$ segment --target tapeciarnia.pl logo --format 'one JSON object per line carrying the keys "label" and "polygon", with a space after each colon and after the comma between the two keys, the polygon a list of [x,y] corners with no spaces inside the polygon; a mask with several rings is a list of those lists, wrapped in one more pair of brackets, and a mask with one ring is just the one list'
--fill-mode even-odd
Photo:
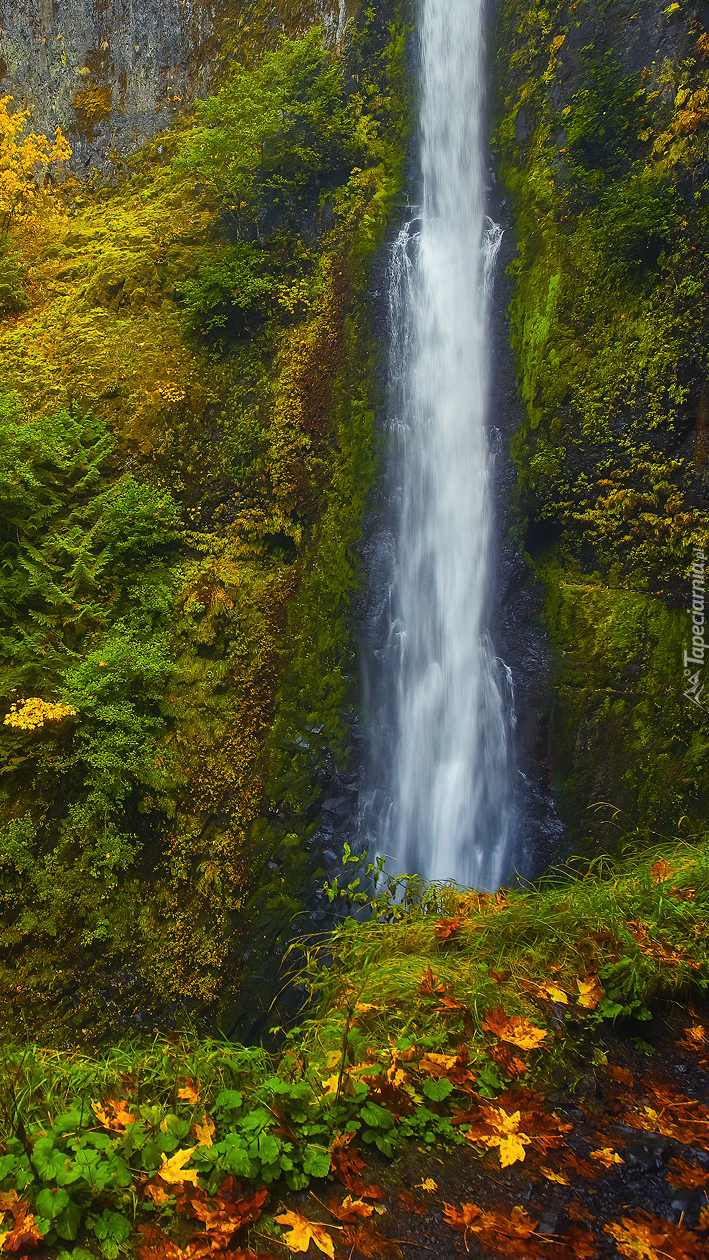
{"label": "tapeciarnia.pl logo", "polygon": [[702,708],[701,697],[704,687],[702,676],[708,646],[705,640],[705,602],[706,598],[705,581],[706,554],[703,549],[695,547],[693,564],[691,569],[692,593],[691,605],[689,609],[692,627],[691,650],[687,650],[686,646],[683,654],[685,687],[684,696],[693,703]]}

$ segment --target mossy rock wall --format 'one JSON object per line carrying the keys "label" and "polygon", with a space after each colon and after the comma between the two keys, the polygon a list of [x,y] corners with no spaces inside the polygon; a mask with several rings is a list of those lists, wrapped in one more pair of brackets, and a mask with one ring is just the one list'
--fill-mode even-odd
{"label": "mossy rock wall", "polygon": [[340,14],[338,0],[146,0],[128,6],[121,0],[64,0],[56,5],[37,0],[0,0],[0,94],[9,94],[32,111],[33,124],[45,132],[60,126],[73,144],[72,168],[82,177],[97,167],[109,169],[112,157],[134,151],[146,138],[169,127],[213,79],[224,57],[256,53],[285,30],[296,34],[322,21],[333,40],[337,35]]}
{"label": "mossy rock wall", "polygon": [[[11,492],[0,522],[4,629],[0,643],[2,717],[20,712],[27,697],[70,710],[32,726],[21,718],[0,726],[0,953],[6,1026],[40,1018],[48,1036],[87,1035],[181,1018],[231,1000],[252,949],[255,920],[270,931],[299,913],[325,767],[347,766],[350,720],[357,698],[352,605],[362,578],[357,550],[375,466],[376,347],[370,324],[369,276],[400,188],[406,126],[405,3],[388,3],[356,11],[338,51],[326,31],[292,47],[294,64],[327,46],[322,82],[336,82],[337,106],[353,137],[350,161],[307,175],[312,148],[302,145],[296,197],[291,172],[276,168],[267,211],[235,234],[230,216],[179,159],[193,132],[187,119],[136,153],[116,186],[68,181],[52,208],[14,233],[13,246],[24,263],[25,308],[0,322],[0,423],[9,455],[0,471]],[[268,50],[280,57],[274,5],[222,30],[230,60],[248,77]],[[286,32],[301,38],[302,5]]]}
{"label": "mossy rock wall", "polygon": [[682,651],[689,641],[690,571],[697,548],[707,550],[707,360],[709,225],[709,7],[686,1],[676,4],[549,0],[501,0],[496,27],[499,90],[496,141],[504,181],[512,194],[518,249],[511,317],[525,419],[514,445],[519,529],[529,559],[546,590],[546,624],[555,652],[548,756],[561,809],[569,828],[568,848],[609,849],[624,835],[704,830],[709,810],[708,727],[705,709],[688,698]]}

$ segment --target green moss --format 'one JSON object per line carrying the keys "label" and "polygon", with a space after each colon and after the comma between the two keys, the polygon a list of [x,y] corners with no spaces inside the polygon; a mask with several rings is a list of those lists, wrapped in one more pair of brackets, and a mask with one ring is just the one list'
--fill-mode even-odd
{"label": "green moss", "polygon": [[[348,46],[325,52],[319,31],[280,42],[253,27],[233,30],[243,68],[224,74],[220,91],[189,120],[136,155],[119,187],[67,185],[55,211],[17,237],[33,285],[27,310],[0,324],[0,369],[14,408],[7,472],[23,468],[21,518],[2,505],[2,543],[7,553],[0,589],[11,624],[0,662],[6,705],[32,695],[69,704],[76,717],[34,732],[4,729],[2,817],[3,979],[19,997],[7,1017],[42,1018],[61,1029],[118,1022],[213,1003],[237,975],[244,937],[254,930],[254,889],[260,888],[275,931],[297,910],[304,849],[323,763],[346,760],[352,695],[351,599],[360,579],[356,550],[373,470],[374,357],[366,301],[370,265],[382,239],[400,177],[406,111],[402,99],[405,5],[397,2],[359,14]],[[206,177],[205,155],[216,134],[243,120],[245,100],[257,98],[254,126],[269,122],[266,158],[254,167],[247,144],[238,187]],[[276,850],[288,859],[278,879],[265,865]],[[298,750],[313,729],[317,747],[305,761]]]}
{"label": "green moss", "polygon": [[[695,548],[708,545],[701,394],[709,367],[706,348],[707,304],[702,278],[706,267],[709,185],[698,154],[709,123],[708,35],[688,12],[670,58],[638,68],[634,38],[626,31],[631,5],[602,13],[589,2],[548,4],[541,13],[526,0],[509,0],[501,6],[499,42],[501,98],[497,140],[504,177],[513,194],[519,250],[512,269],[516,281],[511,316],[525,418],[514,444],[521,529],[527,549],[548,593],[547,622],[557,651],[551,738],[559,792],[572,829],[571,842],[609,843],[609,832],[592,809],[599,799],[626,812],[640,831],[671,826],[686,812],[699,824],[707,814],[706,787],[691,750],[705,747],[704,714],[683,697],[683,644],[688,635],[689,572]],[[651,25],[660,15],[649,5],[641,20]]]}

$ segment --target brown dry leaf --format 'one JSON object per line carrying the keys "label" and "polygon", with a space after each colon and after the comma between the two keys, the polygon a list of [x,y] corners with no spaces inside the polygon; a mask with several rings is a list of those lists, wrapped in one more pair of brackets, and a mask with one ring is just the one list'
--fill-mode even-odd
{"label": "brown dry leaf", "polygon": [[300,1214],[292,1211],[286,1211],[277,1215],[275,1219],[284,1231],[284,1242],[291,1250],[299,1252],[307,1252],[312,1241],[318,1249],[332,1260],[334,1260],[334,1246],[332,1238],[325,1227],[309,1220]]}
{"label": "brown dry leaf", "polygon": [[528,1070],[529,1065],[515,1053],[513,1048],[508,1044],[501,1042],[495,1045],[488,1046],[486,1050],[487,1055],[500,1069],[506,1076],[511,1077],[524,1075]]}
{"label": "brown dry leaf", "polygon": [[444,994],[449,986],[440,981],[434,974],[429,964],[423,972],[419,988],[419,991],[422,996],[436,996]]}
{"label": "brown dry leaf", "polygon": [[534,1049],[548,1036],[546,1030],[541,1029],[522,1016],[508,1016],[502,1007],[497,1007],[486,1015],[482,1022],[482,1028],[496,1036],[500,1039],[513,1045],[520,1049]]}
{"label": "brown dry leaf", "polygon": [[347,1250],[348,1258],[354,1253],[364,1256],[366,1260],[402,1260],[402,1251],[397,1242],[389,1239],[377,1231],[370,1220],[354,1226],[345,1226],[341,1234],[342,1241]]}
{"label": "brown dry leaf", "polygon": [[373,1215],[374,1209],[372,1205],[349,1195],[340,1203],[332,1199],[328,1205],[329,1209],[338,1220],[347,1224],[353,1224],[360,1220],[365,1220]]}
{"label": "brown dry leaf", "polygon": [[490,976],[499,984],[505,983],[511,976],[511,971],[507,970],[503,971],[499,971],[489,966],[488,971]]}
{"label": "brown dry leaf", "polygon": [[631,1260],[679,1260],[699,1260],[706,1255],[704,1245],[695,1234],[688,1230],[653,1217],[639,1210],[635,1218],[623,1217],[620,1223],[604,1225],[605,1232],[612,1236],[620,1253]]}
{"label": "brown dry leaf", "polygon": [[666,1137],[674,1138],[685,1145],[704,1145],[709,1129],[709,1109],[696,1100],[687,1097],[666,1084],[655,1084],[652,1096],[654,1106],[635,1106],[623,1119],[632,1128],[659,1133]]}
{"label": "brown dry leaf", "polygon": [[91,1109],[102,1126],[112,1131],[121,1131],[135,1123],[135,1115],[126,1108],[126,1104],[120,1100],[108,1098],[103,1104],[91,1103]]}
{"label": "brown dry leaf", "polygon": [[631,1086],[634,1084],[634,1078],[632,1072],[622,1066],[611,1064],[606,1068],[606,1075],[616,1083]]}
{"label": "brown dry leaf", "polygon": [[676,949],[661,940],[651,938],[647,924],[640,920],[628,921],[628,930],[635,940],[640,950],[646,956],[668,965],[685,965],[693,970],[698,970],[701,965],[685,951]]}
{"label": "brown dry leaf", "polygon": [[3,1195],[4,1205],[2,1209],[3,1213],[8,1210],[12,1213],[13,1222],[11,1229],[0,1232],[0,1250],[12,1254],[25,1254],[39,1245],[43,1240],[43,1236],[36,1224],[34,1215],[29,1211],[30,1204],[19,1199],[15,1192],[11,1190]]}
{"label": "brown dry leaf", "polygon": [[531,1144],[532,1138],[520,1130],[521,1114],[519,1110],[509,1114],[502,1108],[485,1106],[481,1109],[484,1114],[486,1127],[493,1132],[483,1132],[478,1128],[472,1127],[466,1135],[472,1143],[498,1149],[501,1167],[505,1168],[524,1160],[526,1156],[525,1147]]}
{"label": "brown dry leaf", "polygon": [[418,1069],[421,1074],[436,1079],[447,1079],[460,1088],[471,1087],[475,1084],[475,1078],[469,1068],[469,1051],[465,1045],[460,1045],[457,1055],[446,1055],[430,1052],[421,1056],[418,1065]]}
{"label": "brown dry leaf", "polygon": [[590,1152],[590,1158],[595,1160],[607,1169],[609,1169],[618,1164],[625,1164],[623,1158],[610,1148],[604,1148]]}
{"label": "brown dry leaf", "polygon": [[138,1231],[141,1236],[138,1254],[140,1260],[181,1260],[183,1253],[164,1233],[151,1224],[138,1224]]}
{"label": "brown dry leaf", "polygon": [[542,1175],[549,1181],[558,1184],[568,1186],[570,1182],[567,1176],[561,1171],[556,1171],[546,1166],[541,1166],[539,1170]]}
{"label": "brown dry leaf", "polygon": [[213,1147],[213,1140],[216,1131],[214,1123],[209,1116],[205,1114],[203,1120],[192,1125],[190,1132],[196,1140],[198,1146],[209,1148]]}
{"label": "brown dry leaf", "polygon": [[661,858],[653,864],[651,868],[652,882],[656,884],[667,881],[674,876],[676,870]]}
{"label": "brown dry leaf", "polygon": [[194,1082],[191,1078],[183,1077],[181,1086],[177,1091],[177,1099],[190,1103],[195,1103],[199,1101],[200,1092],[199,1085]]}
{"label": "brown dry leaf", "polygon": [[145,1196],[151,1199],[159,1207],[170,1200],[171,1196],[162,1184],[150,1182],[145,1188]]}
{"label": "brown dry leaf", "polygon": [[517,1241],[529,1239],[535,1232],[538,1222],[533,1221],[522,1207],[514,1207],[510,1213],[483,1210],[472,1203],[463,1203],[459,1209],[447,1203],[443,1203],[443,1216],[451,1228],[463,1233],[467,1248],[467,1237],[470,1232],[475,1233],[483,1242],[494,1243],[497,1248],[504,1239]]}
{"label": "brown dry leaf", "polygon": [[564,1005],[568,1005],[569,999],[567,993],[559,986],[551,982],[548,983],[538,984],[529,980],[521,982],[526,991],[531,994],[534,998]]}
{"label": "brown dry leaf", "polygon": [[384,1197],[383,1192],[378,1186],[365,1183],[360,1175],[366,1167],[366,1163],[357,1150],[351,1147],[353,1134],[340,1134],[335,1136],[330,1148],[330,1154],[332,1170],[334,1174],[342,1183],[350,1193],[359,1197],[376,1200]]}
{"label": "brown dry leaf", "polygon": [[603,991],[597,976],[587,975],[584,979],[578,978],[576,982],[579,994],[576,1000],[579,1006],[590,1011],[594,1010],[603,997]]}
{"label": "brown dry leaf", "polygon": [[414,1197],[415,1196],[405,1189],[401,1189],[397,1195],[397,1204],[401,1210],[410,1215],[415,1215],[426,1216],[428,1211],[428,1207]]}
{"label": "brown dry leaf", "polygon": [[707,1186],[707,1174],[706,1170],[696,1165],[690,1166],[685,1161],[678,1158],[673,1158],[668,1165],[667,1179],[670,1185],[675,1188],[688,1190],[703,1189]]}
{"label": "brown dry leaf", "polygon": [[227,1177],[223,1182],[216,1197],[212,1199],[205,1197],[192,1198],[189,1203],[190,1214],[203,1223],[208,1233],[221,1236],[229,1241],[232,1235],[246,1225],[257,1221],[262,1214],[264,1204],[267,1197],[266,1189],[262,1188],[249,1195],[244,1195],[239,1184],[231,1177]]}
{"label": "brown dry leaf", "polygon": [[566,1150],[561,1157],[561,1162],[563,1170],[575,1173],[587,1179],[592,1179],[596,1178],[598,1174],[598,1170],[587,1161],[579,1157],[572,1150]]}
{"label": "brown dry leaf", "polygon": [[187,1182],[198,1185],[198,1170],[186,1170],[184,1166],[192,1156],[196,1147],[194,1146],[185,1150],[179,1151],[169,1158],[165,1154],[161,1154],[161,1165],[156,1174],[168,1185],[177,1185]]}
{"label": "brown dry leaf", "polygon": [[462,925],[462,919],[458,917],[453,918],[444,918],[435,924],[434,930],[436,937],[440,940],[450,940],[455,938],[459,932]]}

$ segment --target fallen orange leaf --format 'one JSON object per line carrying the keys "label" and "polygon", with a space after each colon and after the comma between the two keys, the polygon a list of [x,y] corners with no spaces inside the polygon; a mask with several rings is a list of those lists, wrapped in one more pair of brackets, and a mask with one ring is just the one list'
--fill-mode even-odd
{"label": "fallen orange leaf", "polygon": [[312,1241],[321,1252],[329,1257],[329,1260],[334,1260],[334,1244],[331,1236],[323,1226],[310,1221],[297,1212],[287,1211],[278,1215],[274,1218],[282,1228],[290,1232],[284,1233],[284,1243],[293,1250],[299,1252],[307,1252]]}

